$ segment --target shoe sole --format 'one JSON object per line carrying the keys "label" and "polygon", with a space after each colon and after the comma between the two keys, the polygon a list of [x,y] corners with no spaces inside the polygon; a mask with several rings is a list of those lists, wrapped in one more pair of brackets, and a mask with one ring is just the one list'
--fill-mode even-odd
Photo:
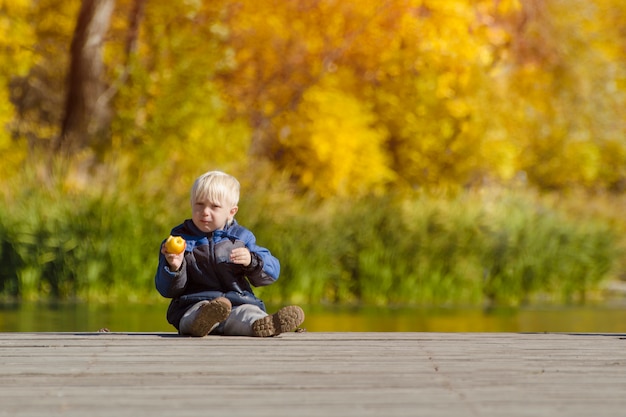
{"label": "shoe sole", "polygon": [[287,306],[272,314],[258,320],[253,323],[253,335],[259,337],[266,337],[275,336],[282,333],[292,332],[303,322],[305,317],[302,309],[297,306]]}
{"label": "shoe sole", "polygon": [[210,301],[200,307],[196,317],[189,330],[190,335],[198,337],[203,337],[208,335],[212,329],[228,317],[231,311],[231,303],[226,299],[219,298]]}

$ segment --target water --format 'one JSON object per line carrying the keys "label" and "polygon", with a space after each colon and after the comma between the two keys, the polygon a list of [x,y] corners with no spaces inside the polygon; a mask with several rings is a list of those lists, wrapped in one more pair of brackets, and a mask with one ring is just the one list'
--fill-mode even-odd
{"label": "water", "polygon": [[[532,307],[524,308],[506,308],[489,310],[454,308],[360,308],[315,306],[305,307],[306,319],[302,327],[315,332],[525,332],[563,332],[626,333],[626,303],[614,303],[605,305]],[[20,304],[0,304],[0,332],[95,332],[105,327],[114,332],[170,332],[175,331],[165,320],[166,303],[153,305],[133,304],[101,305],[77,304],[48,304],[24,303]]]}

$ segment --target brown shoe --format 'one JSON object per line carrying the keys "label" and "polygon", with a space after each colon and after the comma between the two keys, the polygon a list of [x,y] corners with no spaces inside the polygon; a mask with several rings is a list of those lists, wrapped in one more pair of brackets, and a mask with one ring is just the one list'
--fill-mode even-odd
{"label": "brown shoe", "polygon": [[252,328],[254,336],[263,337],[275,336],[281,333],[292,332],[303,322],[305,317],[302,309],[298,306],[286,306],[279,310],[275,313],[259,319],[253,323]]}
{"label": "brown shoe", "polygon": [[184,333],[187,334],[198,337],[203,337],[209,334],[217,325],[228,317],[231,311],[232,306],[230,301],[224,297],[220,297],[202,304],[194,315],[193,320]]}

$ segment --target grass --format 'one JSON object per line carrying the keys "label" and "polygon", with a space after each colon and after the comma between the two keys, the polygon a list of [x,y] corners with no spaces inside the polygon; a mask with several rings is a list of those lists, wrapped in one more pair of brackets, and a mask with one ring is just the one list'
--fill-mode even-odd
{"label": "grass", "polygon": [[[298,302],[308,304],[425,305],[517,305],[548,299],[557,302],[583,302],[601,283],[617,275],[624,264],[616,224],[620,216],[609,216],[610,210],[589,217],[565,197],[558,199],[529,191],[494,188],[469,191],[453,196],[434,196],[423,193],[345,200],[315,201],[289,192],[279,181],[264,181],[248,184],[245,180],[238,220],[256,233],[258,243],[269,248],[281,261],[282,273],[279,282],[256,292],[269,303]],[[101,301],[158,301],[153,281],[160,242],[169,234],[169,229],[190,215],[186,189],[173,195],[171,190],[153,185],[139,188],[131,181],[117,181],[115,187],[94,184],[87,190],[68,190],[61,180],[43,186],[26,173],[7,184],[0,205],[0,297],[7,299],[33,300],[46,299]]]}
{"label": "grass", "polygon": [[542,201],[542,197],[530,192],[497,189],[466,193],[452,197],[433,197],[426,194],[365,199],[357,201],[332,201],[304,210],[296,205],[282,211],[283,224],[280,231],[272,228],[270,218],[251,226],[253,230],[261,229],[267,246],[276,248],[277,255],[288,268],[284,282],[261,291],[269,300],[338,303],[364,303],[370,305],[480,305],[485,304],[518,305],[546,299],[558,302],[582,302],[605,280],[610,278],[619,262],[618,240],[610,225],[599,219],[580,220]]}

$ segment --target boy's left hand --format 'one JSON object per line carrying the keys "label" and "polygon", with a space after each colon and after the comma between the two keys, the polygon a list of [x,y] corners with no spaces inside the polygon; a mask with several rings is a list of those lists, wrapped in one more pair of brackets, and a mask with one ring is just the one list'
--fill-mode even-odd
{"label": "boy's left hand", "polygon": [[249,266],[252,260],[250,251],[244,247],[239,247],[241,248],[236,248],[231,251],[230,257],[230,261],[233,263],[242,265],[245,267]]}

